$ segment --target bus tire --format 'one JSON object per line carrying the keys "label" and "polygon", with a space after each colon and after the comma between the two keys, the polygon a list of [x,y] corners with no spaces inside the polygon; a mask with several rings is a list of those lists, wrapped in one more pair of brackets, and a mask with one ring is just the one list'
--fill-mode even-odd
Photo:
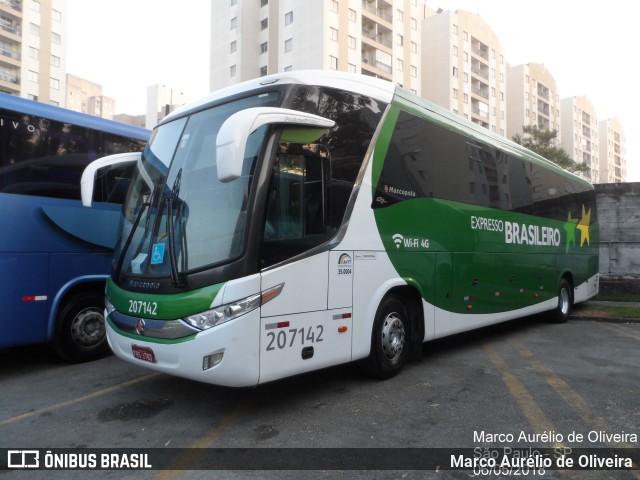
{"label": "bus tire", "polygon": [[65,360],[76,363],[96,360],[108,354],[110,350],[106,337],[104,314],[104,295],[96,292],[82,292],[69,298],[60,309],[57,319],[53,345],[55,352]]}
{"label": "bus tire", "polygon": [[558,303],[552,314],[552,320],[556,323],[565,323],[568,319],[571,313],[573,304],[572,284],[565,278],[563,278],[560,283],[558,291]]}
{"label": "bus tire", "polygon": [[364,362],[365,371],[376,378],[387,379],[397,375],[405,365],[410,347],[410,335],[411,327],[407,310],[400,297],[396,295],[388,295],[382,301],[377,310],[373,326],[370,355]]}

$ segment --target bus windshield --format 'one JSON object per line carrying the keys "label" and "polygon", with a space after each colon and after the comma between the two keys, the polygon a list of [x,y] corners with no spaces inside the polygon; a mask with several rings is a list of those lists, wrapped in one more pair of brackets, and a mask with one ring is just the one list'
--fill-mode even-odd
{"label": "bus windshield", "polygon": [[120,257],[116,273],[161,277],[172,276],[173,283],[178,283],[177,274],[229,261],[240,256],[243,251],[249,194],[257,159],[267,131],[266,126],[256,130],[248,139],[241,178],[224,184],[218,180],[216,158],[216,137],[221,126],[228,117],[241,110],[253,107],[274,106],[280,96],[276,93],[265,93],[230,102],[171,121],[158,127],[143,155],[124,207],[124,222],[121,239],[116,258]]}

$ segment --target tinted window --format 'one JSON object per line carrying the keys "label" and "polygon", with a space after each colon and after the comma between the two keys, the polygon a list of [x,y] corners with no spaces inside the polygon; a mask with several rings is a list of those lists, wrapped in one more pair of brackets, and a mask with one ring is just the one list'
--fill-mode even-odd
{"label": "tinted window", "polygon": [[[13,193],[71,199],[80,199],[79,183],[82,172],[89,162],[106,155],[135,151],[143,151],[144,141],[122,137],[30,115],[21,115],[0,109],[0,151],[0,192]],[[103,188],[103,198],[109,197],[109,192]],[[116,182],[119,174],[114,172]]]}
{"label": "tinted window", "polygon": [[317,142],[327,147],[330,153],[330,181],[331,187],[328,227],[336,231],[342,222],[350,195],[375,131],[386,107],[385,103],[352,92],[307,86],[299,86],[292,89],[285,100],[284,107],[311,113],[334,120],[337,126]]}
{"label": "tinted window", "polygon": [[559,172],[521,159],[496,148],[466,137],[431,121],[401,111],[391,139],[372,208],[381,208],[415,198],[435,198],[506,210],[511,210],[561,220],[567,220],[567,211],[579,212],[584,204],[595,213],[594,191],[584,184],[573,181]]}

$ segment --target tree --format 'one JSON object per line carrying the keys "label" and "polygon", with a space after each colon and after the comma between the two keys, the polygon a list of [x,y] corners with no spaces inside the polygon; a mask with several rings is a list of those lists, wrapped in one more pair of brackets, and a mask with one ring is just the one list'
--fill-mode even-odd
{"label": "tree", "polygon": [[572,172],[589,172],[589,166],[583,163],[575,162],[565,150],[561,147],[557,146],[557,136],[558,132],[555,130],[548,130],[540,129],[538,126],[524,125],[522,134],[517,134],[511,139],[515,142],[529,149],[561,167]]}

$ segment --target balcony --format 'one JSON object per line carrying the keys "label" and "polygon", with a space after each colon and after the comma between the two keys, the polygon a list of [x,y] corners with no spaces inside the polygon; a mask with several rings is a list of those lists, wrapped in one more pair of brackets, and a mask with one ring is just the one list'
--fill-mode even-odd
{"label": "balcony", "polygon": [[538,112],[543,114],[547,116],[547,118],[550,114],[550,109],[549,104],[541,100],[538,100],[537,104],[537,108]]}
{"label": "balcony", "polygon": [[391,49],[393,44],[392,42],[393,36],[392,30],[384,26],[369,19],[363,17],[362,26],[362,34],[364,38],[369,39],[379,44]]}
{"label": "balcony", "polygon": [[385,63],[377,60],[369,56],[363,56],[362,59],[363,64],[366,64],[390,74],[392,73],[392,66]]}
{"label": "balcony", "polygon": [[474,58],[471,58],[471,72],[476,75],[486,80],[489,80],[489,66],[485,64]]}
{"label": "balcony", "polygon": [[391,23],[393,20],[392,10],[392,6],[386,2],[380,1],[376,3],[363,0],[362,5],[364,11],[369,13],[387,22]]}
{"label": "balcony", "polygon": [[489,86],[475,79],[472,79],[471,88],[471,92],[476,95],[481,97],[487,100],[489,99]]}
{"label": "balcony", "polygon": [[537,96],[546,100],[549,100],[550,89],[539,83],[537,85]]}
{"label": "balcony", "polygon": [[488,61],[489,59],[489,47],[478,40],[472,37],[471,40],[471,49],[473,53]]}

